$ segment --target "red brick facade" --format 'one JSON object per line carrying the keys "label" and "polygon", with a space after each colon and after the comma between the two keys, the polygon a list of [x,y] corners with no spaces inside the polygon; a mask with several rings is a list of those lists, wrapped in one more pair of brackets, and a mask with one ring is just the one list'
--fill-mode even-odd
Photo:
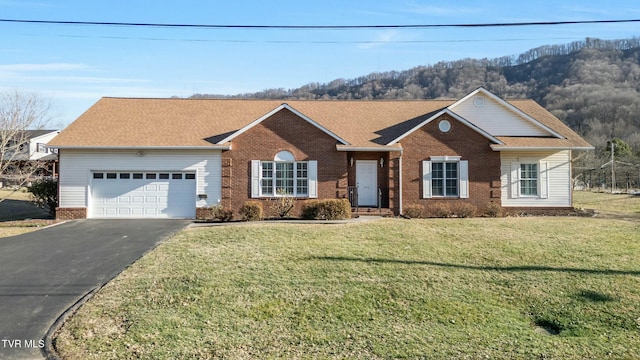
{"label": "red brick facade", "polygon": [[56,208],[56,220],[66,220],[83,219],[87,217],[87,208]]}
{"label": "red brick facade", "polygon": [[[222,152],[222,206],[232,209],[236,215],[240,207],[248,200],[259,200],[263,202],[266,217],[275,215],[270,210],[270,198],[251,199],[251,160],[271,161],[279,151],[290,151],[295,157],[296,161],[305,161],[316,160],[318,164],[318,198],[347,198],[347,153],[336,151],[337,141],[332,137],[288,110],[284,109],[256,125],[232,140],[232,150]],[[299,201],[294,214],[298,213],[301,201]]]}
{"label": "red brick facade", "polygon": [[[468,126],[446,115],[420,128],[400,141],[404,150],[402,157],[403,177],[403,206],[414,205],[424,205],[427,209],[431,206],[454,206],[460,203],[466,203],[474,205],[481,214],[490,202],[500,205],[500,153],[493,151],[490,147],[491,141]],[[469,190],[469,198],[465,199],[453,198],[423,198],[422,162],[428,159],[432,156],[460,156],[462,160],[468,160]],[[441,119],[447,119],[451,124],[451,130],[445,133],[439,130],[438,124]]]}
{"label": "red brick facade", "polygon": [[[358,160],[375,160],[379,165],[377,183],[382,194],[381,207],[392,209],[395,214],[400,213],[400,179],[402,178],[402,205],[422,205],[428,208],[437,204],[451,206],[461,203],[472,204],[482,213],[492,201],[500,205],[500,154],[492,150],[488,139],[466,125],[450,117],[445,117],[433,121],[402,139],[403,152],[337,152],[335,139],[289,111],[285,109],[233,139],[232,150],[223,152],[222,167],[222,205],[233,210],[236,215],[240,207],[251,198],[251,160],[272,161],[277,152],[285,150],[291,152],[298,161],[318,160],[318,198],[347,198],[347,187],[356,185],[356,167]],[[433,156],[459,156],[469,164],[469,198],[439,198],[423,199],[422,162]],[[444,118],[452,122],[451,130],[445,133],[439,130],[438,121]],[[272,199],[262,198],[266,216],[274,216],[269,206]],[[402,177],[400,176],[400,157],[402,157]],[[296,215],[302,201],[298,201],[298,208],[294,211]]]}

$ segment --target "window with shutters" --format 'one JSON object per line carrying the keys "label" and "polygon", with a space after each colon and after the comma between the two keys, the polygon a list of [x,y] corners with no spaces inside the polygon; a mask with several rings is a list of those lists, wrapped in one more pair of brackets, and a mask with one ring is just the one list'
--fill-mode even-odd
{"label": "window with shutters", "polygon": [[317,198],[317,161],[296,161],[292,153],[286,151],[282,151],[277,153],[273,160],[266,161],[254,160],[251,163],[251,198],[268,197],[281,197],[285,196]]}
{"label": "window with shutters", "polygon": [[422,163],[423,181],[423,198],[445,197],[458,198],[469,198],[468,179],[468,161],[461,160],[459,156],[434,156]]}

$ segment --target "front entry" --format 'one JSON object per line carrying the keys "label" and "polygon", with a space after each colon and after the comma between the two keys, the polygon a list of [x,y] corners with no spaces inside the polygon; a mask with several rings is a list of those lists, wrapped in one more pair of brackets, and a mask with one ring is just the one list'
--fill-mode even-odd
{"label": "front entry", "polygon": [[358,206],[378,206],[377,174],[377,170],[378,162],[375,160],[356,160],[356,182],[358,194]]}

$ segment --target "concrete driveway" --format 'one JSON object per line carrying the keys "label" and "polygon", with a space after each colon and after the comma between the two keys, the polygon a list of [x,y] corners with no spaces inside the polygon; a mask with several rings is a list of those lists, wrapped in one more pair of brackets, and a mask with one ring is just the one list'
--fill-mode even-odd
{"label": "concrete driveway", "polygon": [[22,235],[0,239],[0,359],[34,359],[43,358],[44,336],[62,313],[88,293],[109,281],[137,259],[168,237],[184,228],[190,222],[183,220],[77,220]]}

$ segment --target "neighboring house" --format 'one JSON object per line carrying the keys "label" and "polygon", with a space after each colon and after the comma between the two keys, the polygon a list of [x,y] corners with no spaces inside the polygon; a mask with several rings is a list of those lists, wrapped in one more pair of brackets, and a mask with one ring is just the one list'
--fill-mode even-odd
{"label": "neighboring house", "polygon": [[571,165],[572,151],[594,148],[533,100],[504,100],[480,87],[460,100],[360,101],[317,100],[147,99],[102,98],[51,142],[51,146],[59,148],[60,170],[58,218],[154,217],[203,218],[210,207],[220,205],[236,211],[248,200],[268,201],[279,196],[294,196],[299,199],[328,198],[349,198],[354,206],[387,208],[399,215],[407,205],[437,206],[470,203],[482,211],[493,203],[509,209],[554,210],[572,208]]}
{"label": "neighboring house", "polygon": [[[6,130],[0,132],[0,144],[4,144],[4,150],[2,153],[3,170],[11,169],[16,171],[10,171],[0,174],[0,183],[10,184],[14,182],[23,182],[12,178],[24,178],[26,172],[30,177],[35,176],[50,176],[56,174],[57,149],[48,147],[48,143],[61,132],[58,130]],[[11,166],[4,166],[6,161]]]}

